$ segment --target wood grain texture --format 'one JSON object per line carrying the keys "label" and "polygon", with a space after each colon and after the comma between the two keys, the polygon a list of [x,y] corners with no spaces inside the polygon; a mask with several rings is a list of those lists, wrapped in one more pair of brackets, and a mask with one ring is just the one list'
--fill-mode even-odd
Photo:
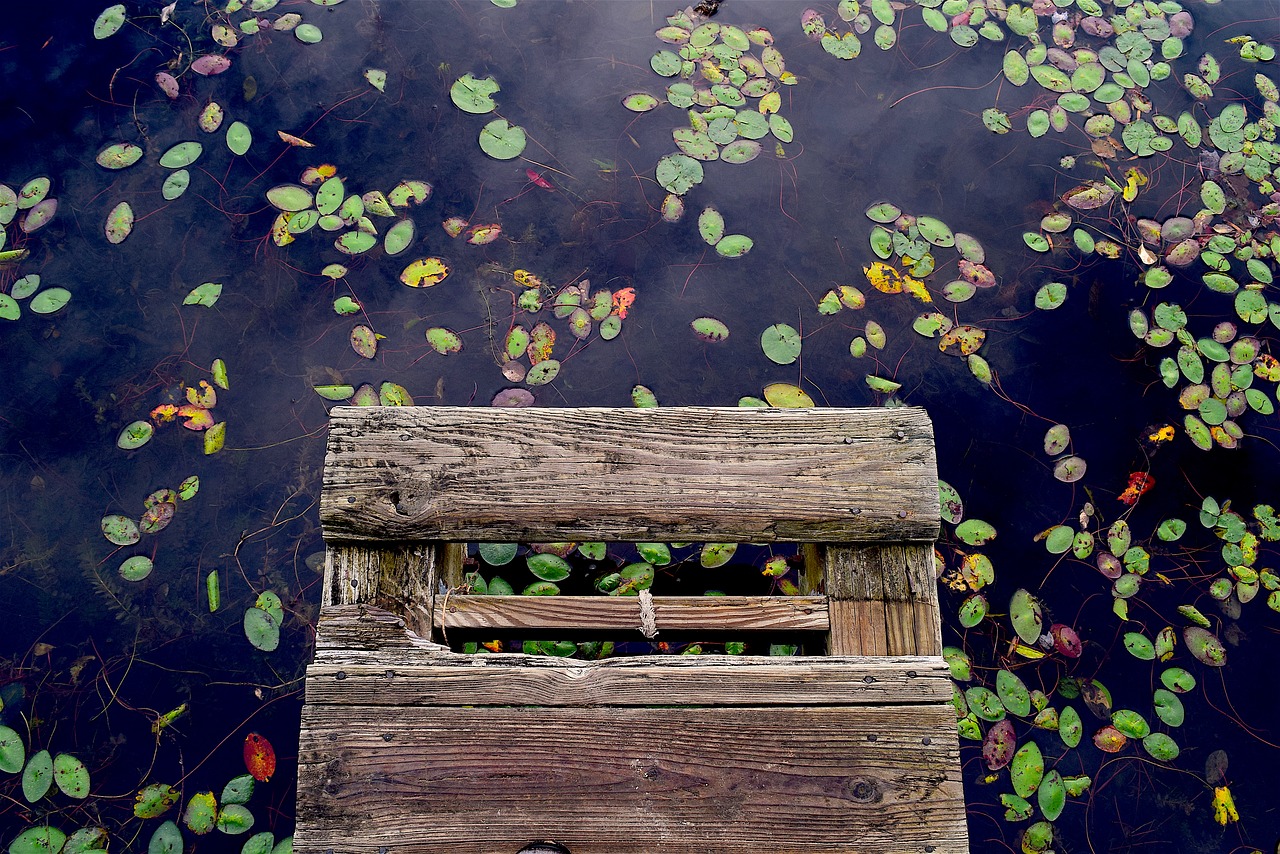
{"label": "wood grain texture", "polygon": [[[445,629],[493,629],[505,635],[516,629],[548,629],[616,631],[640,631],[640,601],[635,597],[583,596],[533,596],[453,595],[438,598],[434,624]],[[658,630],[757,631],[827,631],[829,627],[826,596],[653,596]]]}
{"label": "wood grain texture", "polygon": [[931,544],[889,543],[885,544],[831,545],[820,547],[825,555],[831,626],[829,653],[837,655],[940,655],[942,647],[937,592]]}
{"label": "wood grain texture", "polygon": [[402,617],[412,631],[430,640],[434,593],[437,585],[437,565],[448,547],[439,543],[410,543],[366,544],[329,544],[326,552],[325,577],[322,598],[322,612],[331,605],[371,604]]}
{"label": "wood grain texture", "polygon": [[357,661],[327,654],[307,670],[307,702],[334,706],[351,705],[459,706],[523,705],[596,707],[613,706],[651,706],[656,703],[697,706],[908,705],[947,703],[952,698],[949,673],[941,657],[838,658],[830,657],[781,658],[716,656],[698,665],[668,666],[673,657],[642,657],[596,662],[564,661],[558,666],[538,665],[536,656],[527,656],[528,661],[475,664],[479,656],[419,657],[416,663],[398,652],[382,657],[365,657]]}
{"label": "wood grain texture", "polygon": [[297,852],[512,853],[533,840],[554,839],[575,854],[770,852],[962,852],[968,850],[953,709],[948,705],[704,709],[700,708],[477,708],[332,706],[307,703],[300,741]]}
{"label": "wood grain texture", "polygon": [[487,407],[338,407],[332,410],[320,514],[327,540],[554,541],[558,540],[811,542],[934,541],[940,526],[931,422],[921,409],[767,409],[664,407],[653,409],[506,409]]}

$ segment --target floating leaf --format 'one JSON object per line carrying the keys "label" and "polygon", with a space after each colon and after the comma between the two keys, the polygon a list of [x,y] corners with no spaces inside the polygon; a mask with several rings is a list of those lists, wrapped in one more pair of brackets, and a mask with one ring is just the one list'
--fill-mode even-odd
{"label": "floating leaf", "polygon": [[47,826],[35,826],[26,828],[10,843],[8,850],[9,854],[53,854],[65,850],[64,846],[67,840],[66,834],[58,828]]}
{"label": "floating leaf", "polygon": [[1087,469],[1087,464],[1083,458],[1076,456],[1068,456],[1058,461],[1054,467],[1054,477],[1062,482],[1072,483],[1082,479]]}
{"label": "floating leaf", "polygon": [[128,237],[132,230],[134,222],[134,213],[130,204],[126,201],[121,201],[108,213],[104,230],[109,243],[118,244]]}
{"label": "floating leaf", "polygon": [[305,187],[293,184],[281,184],[266,190],[266,198],[278,210],[293,212],[306,210],[312,206],[314,199],[311,191]]}
{"label": "floating leaf", "polygon": [[772,361],[778,364],[784,365],[793,363],[798,359],[802,346],[800,335],[794,328],[786,324],[774,324],[764,330],[761,336],[761,346],[766,356]]}
{"label": "floating leaf", "polygon": [[1010,776],[1014,791],[1019,797],[1027,798],[1039,787],[1044,775],[1044,762],[1042,754],[1037,744],[1033,741],[1027,741],[1015,754],[1010,764]]}
{"label": "floating leaf", "polygon": [[728,563],[736,553],[737,543],[705,543],[700,550],[700,564],[705,568],[714,568],[722,566]]}
{"label": "floating leaf", "polygon": [[47,750],[42,750],[30,756],[22,773],[21,784],[24,798],[31,804],[43,798],[53,784],[54,770],[52,757]]}
{"label": "floating leaf", "polygon": [[265,652],[272,652],[278,647],[280,639],[280,625],[268,612],[256,607],[249,607],[245,613],[243,623],[244,633],[252,645]]}
{"label": "floating leaf", "polygon": [[1173,761],[1180,753],[1180,749],[1175,741],[1169,736],[1163,733],[1151,733],[1142,739],[1143,748],[1152,758],[1162,761]]}
{"label": "floating leaf", "polygon": [[1010,619],[1020,639],[1026,644],[1035,644],[1039,639],[1043,626],[1043,616],[1039,602],[1025,589],[1018,589],[1012,596],[1009,609]]}
{"label": "floating leaf", "polygon": [[739,234],[730,234],[719,240],[715,245],[715,249],[718,255],[727,258],[736,258],[744,256],[753,248],[753,241],[749,237]]}
{"label": "floating leaf", "polygon": [[714,246],[723,238],[725,225],[723,217],[715,207],[709,206],[703,210],[698,219],[698,229],[704,241],[708,244]]}
{"label": "floating leaf", "polygon": [[18,732],[7,726],[0,725],[0,771],[11,774],[16,773],[22,769],[25,764],[25,747],[22,739]]}
{"label": "floating leaf", "polygon": [[190,183],[190,173],[185,169],[180,169],[171,173],[164,182],[161,190],[163,198],[167,201],[175,200],[185,193]]}
{"label": "floating leaf", "polygon": [[140,540],[140,533],[137,523],[129,517],[117,514],[110,514],[102,517],[100,525],[103,535],[111,542],[116,545],[123,546],[133,545]]}
{"label": "floating leaf", "polygon": [[413,261],[402,272],[400,276],[401,282],[411,287],[429,287],[437,284],[449,275],[450,269],[443,260],[437,257],[428,257]]}
{"label": "floating leaf", "polygon": [[296,26],[294,33],[295,37],[300,41],[307,44],[315,44],[323,41],[323,34],[319,27],[308,23],[303,23]]}
{"label": "floating leaf", "polygon": [[136,796],[133,810],[136,817],[146,819],[158,817],[166,812],[179,798],[179,793],[170,786],[165,784],[150,784],[139,791]]}
{"label": "floating leaf", "polygon": [[42,315],[54,313],[64,307],[70,301],[72,294],[64,288],[47,288],[37,293],[31,301],[29,307],[33,313]]}
{"label": "floating leaf", "polygon": [[199,142],[187,141],[175,145],[168,149],[160,158],[160,165],[166,168],[173,169],[188,167],[197,160],[203,151],[203,146]]}
{"label": "floating leaf", "polygon": [[484,126],[479,137],[479,143],[482,150],[490,156],[500,160],[507,160],[519,156],[523,151],[527,142],[526,134],[522,127],[511,125],[506,119],[495,119]]}
{"label": "floating leaf", "polygon": [[183,301],[183,305],[198,305],[211,307],[218,301],[223,287],[222,283],[206,282],[191,290],[185,297]]}
{"label": "floating leaf", "polygon": [[425,336],[428,343],[436,352],[447,355],[458,352],[463,348],[463,341],[457,333],[444,327],[431,327],[426,330]]}
{"label": "floating leaf", "polygon": [[371,328],[363,324],[353,327],[350,334],[350,342],[353,349],[357,354],[365,358],[371,359],[375,358],[377,347],[377,336]]}
{"label": "floating leaf", "polygon": [[492,76],[478,79],[468,72],[453,83],[450,89],[451,100],[459,109],[472,114],[485,114],[495,109],[496,105],[491,96],[501,88]]}
{"label": "floating leaf", "polygon": [[109,145],[100,150],[95,159],[98,165],[108,169],[115,170],[122,169],[134,164],[143,156],[144,150],[134,143],[124,142]]}
{"label": "floating leaf", "polygon": [[963,542],[971,546],[979,546],[994,539],[997,531],[988,523],[979,519],[969,519],[960,523],[955,530],[956,536]]}
{"label": "floating leaf", "polygon": [[[127,14],[125,5],[121,3],[106,7],[97,17],[93,26],[93,32],[94,38],[99,40],[107,38],[116,33],[125,23]],[[55,847],[49,850],[57,850]]]}
{"label": "floating leaf", "polygon": [[711,317],[700,317],[691,322],[692,329],[699,338],[710,343],[717,343],[723,341],[729,337],[729,329],[723,322]]}
{"label": "floating leaf", "polygon": [[1191,626],[1183,628],[1183,639],[1188,649],[1197,660],[1206,665],[1216,667],[1223,667],[1226,662],[1226,649],[1220,640],[1212,632],[1198,626]]}
{"label": "floating leaf", "polygon": [[252,145],[252,134],[247,125],[239,121],[235,121],[228,127],[225,138],[228,149],[237,156],[244,156]]}
{"label": "floating leaf", "polygon": [[787,383],[772,383],[763,389],[764,398],[770,406],[781,408],[812,408],[815,404],[811,397],[797,386]]}
{"label": "floating leaf", "polygon": [[135,555],[125,560],[118,569],[120,576],[129,582],[136,582],[145,579],[151,572],[153,568],[153,561],[145,555]]}
{"label": "floating leaf", "polygon": [[183,814],[183,820],[187,828],[192,832],[198,835],[203,835],[212,831],[216,825],[217,813],[217,804],[215,796],[211,791],[197,793],[191,797]]}
{"label": "floating leaf", "polygon": [[660,159],[656,168],[656,178],[659,184],[671,193],[681,195],[703,180],[703,168],[700,162],[684,154],[669,154]]}
{"label": "floating leaf", "polygon": [[385,88],[387,77],[387,72],[382,69],[369,68],[363,72],[363,76],[369,84],[379,92],[385,92]]}
{"label": "floating leaf", "polygon": [[1017,743],[1016,734],[1012,722],[1006,719],[1002,719],[993,725],[988,731],[983,741],[982,753],[984,761],[989,769],[993,771],[999,770],[1007,766],[1013,758]]}

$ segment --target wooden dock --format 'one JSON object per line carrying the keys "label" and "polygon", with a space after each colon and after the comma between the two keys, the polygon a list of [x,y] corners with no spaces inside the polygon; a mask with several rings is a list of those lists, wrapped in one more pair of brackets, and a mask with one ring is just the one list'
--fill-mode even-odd
{"label": "wooden dock", "polygon": [[[308,669],[300,746],[296,849],[302,852],[519,852],[536,843],[554,843],[572,854],[647,852],[966,852],[968,848],[951,685],[941,646],[932,546],[940,525],[932,428],[922,409],[547,409],[339,407],[333,410],[321,511],[328,551],[315,663]],[[804,543],[801,595],[769,597],[471,596],[462,592],[462,542],[602,541]],[[692,631],[726,638],[760,632],[804,633],[827,656],[648,656],[587,661],[512,654],[461,655],[441,643],[451,631],[518,638],[561,631],[636,640],[656,628],[660,637]]]}

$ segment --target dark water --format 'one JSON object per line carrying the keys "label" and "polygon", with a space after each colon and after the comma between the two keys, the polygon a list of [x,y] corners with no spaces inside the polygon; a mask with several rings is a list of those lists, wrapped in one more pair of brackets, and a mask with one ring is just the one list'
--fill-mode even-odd
{"label": "dark water", "polygon": [[[1021,238],[1069,187],[1101,176],[1080,130],[1031,139],[1023,110],[1003,137],[983,130],[980,113],[994,103],[1013,114],[1045,91],[1001,82],[999,43],[962,50],[903,10],[898,46],[839,62],[800,32],[801,3],[727,0],[715,21],[769,29],[798,83],[780,88],[796,141],[744,165],[709,163],[680,224],[663,223],[654,167],[688,117],[668,105],[638,116],[619,106],[625,94],[665,89],[648,64],[669,7],[643,2],[382,2],[351,0],[329,9],[296,0],[263,14],[297,13],[323,30],[323,42],[304,45],[287,32],[243,37],[228,73],[205,78],[184,72],[175,102],[156,89],[154,73],[210,51],[214,4],[182,3],[162,26],[157,3],[128,7],[134,23],[102,42],[89,35],[100,4],[25,5],[0,25],[0,180],[12,187],[46,174],[61,205],[52,223],[30,236],[28,260],[0,269],[0,292],[30,272],[74,295],[62,311],[1,322],[0,494],[2,498],[0,714],[30,748],[77,755],[93,774],[90,798],[25,801],[16,775],[0,774],[0,842],[34,824],[107,829],[113,850],[141,850],[160,822],[132,817],[132,794],[151,782],[216,793],[244,768],[240,746],[250,730],[269,738],[280,768],[250,799],[255,832],[290,833],[301,678],[319,598],[317,504],[327,407],[312,384],[399,382],[419,404],[486,405],[507,382],[494,355],[514,317],[512,270],[527,269],[556,287],[586,276],[595,288],[636,290],[619,338],[575,344],[558,320],[560,377],[534,390],[537,405],[628,405],[638,383],[666,404],[731,405],[775,382],[797,383],[821,406],[885,404],[863,381],[871,373],[903,384],[892,400],[927,407],[936,425],[940,474],[964,496],[967,514],[995,524],[990,620],[965,631],[954,615],[965,595],[942,591],[946,642],[967,649],[982,685],[1007,665],[1061,708],[1060,679],[1094,677],[1182,746],[1176,761],[1155,763],[1134,743],[1110,757],[1087,745],[1101,722],[1085,712],[1086,745],[1073,750],[1019,719],[1018,739],[1039,742],[1050,765],[1095,782],[1056,819],[1059,850],[1224,850],[1277,841],[1276,616],[1261,594],[1230,617],[1206,593],[1223,569],[1218,540],[1195,519],[1203,495],[1229,500],[1247,518],[1255,503],[1277,503],[1275,416],[1244,414],[1241,448],[1200,452],[1181,435],[1183,411],[1155,369],[1161,355],[1130,334],[1128,312],[1168,299],[1186,306],[1196,338],[1233,315],[1230,298],[1204,290],[1195,266],[1158,295],[1137,283],[1136,240],[1118,260],[1028,250]],[[939,298],[955,262],[927,278],[939,312],[982,328],[999,393],[911,328],[923,305],[867,285],[869,205],[883,199],[977,237],[1000,284],[959,305]],[[434,185],[430,201],[410,210],[419,238],[404,255],[341,256],[318,229],[275,247],[265,190],[331,162],[357,194],[414,178]],[[1157,482],[1127,519],[1169,583],[1147,583],[1124,624],[1113,614],[1110,584],[1086,561],[1060,561],[1032,538],[1094,504],[1104,532],[1127,508],[1117,500],[1131,472],[1145,471]],[[1162,667],[1130,657],[1120,635],[1186,624],[1175,608],[1194,603],[1229,646],[1226,668],[1199,665],[1179,642],[1174,661],[1197,676],[1181,728],[1157,723],[1150,704]],[[1277,41],[1275,2],[1190,6],[1198,21],[1175,79],[1209,50],[1223,62],[1222,81],[1200,124],[1234,98],[1261,112],[1252,74],[1271,65],[1243,63],[1223,39],[1242,34]],[[1133,164],[1152,176],[1136,203],[1086,219],[1095,234],[1132,235],[1130,216],[1162,218],[1199,209],[1197,155],[1177,139],[1168,154],[1106,163],[1116,180]],[[206,457],[200,435],[167,423],[138,451],[115,448],[119,429],[203,378],[221,357],[231,379],[213,411],[227,426],[226,448]],[[1086,641],[1082,658],[1029,661],[1012,654],[1005,602],[1024,587]],[[1003,820],[1008,774],[988,785],[977,742],[963,742],[974,851],[1017,849],[1024,825]],[[499,80],[498,112],[530,136],[522,159],[494,161],[475,142],[488,117],[455,109],[448,88],[466,72]],[[163,531],[118,551],[98,533],[103,514],[141,515],[145,496],[193,475],[201,488]],[[285,613],[279,650],[261,653],[244,638],[242,616],[264,589],[280,595]],[[697,235],[694,218],[709,203],[756,244],[745,258],[724,261]],[[1066,422],[1089,473],[1075,485],[1055,481],[1041,438],[1054,422]],[[158,155],[184,139],[205,144],[184,197],[165,203]],[[253,129],[254,145],[242,159],[195,123],[210,98]],[[1213,821],[1204,760],[1221,748],[1241,820],[1222,829]],[[801,359],[784,367],[764,358],[758,335],[776,322],[803,333]],[[408,289],[396,280],[408,259],[440,255],[453,270],[436,288]],[[448,238],[438,223],[451,215],[502,226],[502,237],[483,247]],[[145,159],[118,173],[94,165],[99,147],[120,140],[144,145]],[[866,293],[867,308],[824,316],[815,309],[826,290],[849,283]],[[101,236],[107,211],[128,199],[139,222],[117,247]],[[1194,102],[1172,79],[1149,89],[1159,111],[1175,117]],[[447,357],[427,348],[422,330],[436,325],[459,332],[465,349]],[[885,329],[887,346],[854,360],[848,346],[872,319]],[[354,354],[347,337],[357,322],[385,336],[373,361]],[[688,322],[704,315],[723,320],[731,336],[714,346],[692,336]],[[1053,312],[1034,309],[1035,289],[1052,280],[1068,285],[1067,303]],[[140,583],[121,580],[116,567],[133,553],[153,557],[155,570]],[[209,280],[225,286],[214,308],[181,305],[189,289]],[[1140,438],[1162,422],[1179,426],[1179,437],[1153,455]],[[1184,540],[1165,544],[1151,534],[1164,517],[1189,521]],[[367,67],[387,71],[386,94],[375,93],[360,76]],[[941,551],[953,569],[963,546],[948,527]],[[213,834],[199,847],[238,850],[244,838]],[[340,318],[331,302],[353,295],[365,312]],[[205,579],[217,570],[221,605],[211,614]],[[185,702],[186,713],[156,734],[152,722]],[[1274,326],[1241,324],[1269,349]],[[337,283],[319,274],[331,262],[351,268]],[[282,144],[277,129],[310,140],[312,149]],[[1256,567],[1274,565],[1275,549],[1264,541]],[[554,192],[532,185],[526,167],[554,182]]]}

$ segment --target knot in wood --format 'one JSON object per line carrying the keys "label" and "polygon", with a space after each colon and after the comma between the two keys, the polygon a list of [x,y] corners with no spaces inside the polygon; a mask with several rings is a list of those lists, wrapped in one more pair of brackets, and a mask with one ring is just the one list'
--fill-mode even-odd
{"label": "knot in wood", "polygon": [[863,779],[853,783],[850,789],[850,794],[853,800],[863,803],[875,803],[881,800],[881,793],[879,787],[874,781]]}

